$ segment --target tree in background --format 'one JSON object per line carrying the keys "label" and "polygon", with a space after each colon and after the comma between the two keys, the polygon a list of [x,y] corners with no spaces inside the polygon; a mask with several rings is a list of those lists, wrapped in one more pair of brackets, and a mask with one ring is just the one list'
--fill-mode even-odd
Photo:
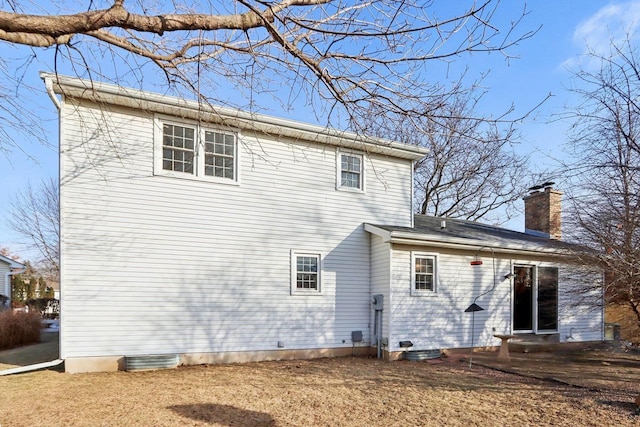
{"label": "tree in background", "polygon": [[[503,29],[493,22],[498,14],[511,9],[497,0],[455,2],[433,1],[426,2],[313,0],[282,0],[270,2],[254,0],[183,2],[129,1],[121,0],[89,2],[87,9],[80,12],[78,2],[33,3],[26,0],[15,0],[5,4],[0,14],[0,39],[15,48],[22,46],[31,47],[27,55],[5,55],[0,61],[0,92],[13,96],[29,64],[41,61],[52,64],[53,70],[128,86],[156,87],[165,93],[194,97],[203,103],[228,105],[256,111],[256,97],[265,94],[288,109],[302,103],[312,107],[321,122],[359,132],[362,121],[372,108],[393,115],[418,118],[427,115],[447,97],[463,79],[465,70],[448,85],[445,81],[453,71],[452,61],[482,53],[500,52],[508,61],[511,48],[534,35],[536,31],[520,31],[519,24],[528,11],[516,11]],[[2,104],[4,126],[23,123],[28,111],[16,103]],[[508,120],[503,116],[499,118],[483,117],[488,122]]]}
{"label": "tree in background", "polygon": [[60,237],[59,222],[59,195],[57,182],[52,179],[44,180],[35,190],[30,184],[16,195],[10,206],[8,222],[13,229],[31,242],[31,246],[39,252],[42,259],[38,261],[40,271],[51,279],[57,281],[59,270],[59,241]]}
{"label": "tree in background", "polygon": [[[623,43],[612,46],[611,54],[606,56],[591,52],[589,56],[589,64],[575,73],[578,85],[573,91],[581,97],[582,101],[570,115],[575,121],[570,146],[575,162],[566,166],[575,189],[569,194],[570,212],[566,216],[570,238],[595,251],[581,255],[588,264],[603,266],[605,273],[605,295],[608,302],[624,305],[632,311],[640,327],[640,97],[640,52],[628,39]],[[583,291],[593,294],[596,290],[587,285]],[[592,71],[588,66],[594,63],[600,64],[596,71]]]}
{"label": "tree in background", "polygon": [[37,269],[33,267],[29,261],[24,261],[25,266],[25,270],[23,273],[17,274],[11,276],[11,301],[14,306],[22,306],[28,300],[36,298],[44,298],[47,294],[47,288],[48,288],[46,280]]}
{"label": "tree in background", "polygon": [[429,153],[414,165],[414,203],[417,213],[470,220],[482,219],[497,224],[503,223],[510,219],[515,203],[519,203],[532,179],[527,169],[527,157],[516,154],[513,149],[516,134],[513,123],[500,124],[472,118],[480,98],[472,91],[455,93],[423,116],[416,118],[406,116],[389,119],[380,112],[369,115],[368,129],[370,133],[409,144],[429,148]]}

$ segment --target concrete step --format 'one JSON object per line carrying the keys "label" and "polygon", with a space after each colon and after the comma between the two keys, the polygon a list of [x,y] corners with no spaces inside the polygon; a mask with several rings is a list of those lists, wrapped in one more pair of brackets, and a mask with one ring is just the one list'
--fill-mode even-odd
{"label": "concrete step", "polygon": [[512,338],[509,343],[509,350],[515,352],[539,352],[550,351],[560,343],[560,336],[557,332],[552,334],[515,334],[517,338]]}

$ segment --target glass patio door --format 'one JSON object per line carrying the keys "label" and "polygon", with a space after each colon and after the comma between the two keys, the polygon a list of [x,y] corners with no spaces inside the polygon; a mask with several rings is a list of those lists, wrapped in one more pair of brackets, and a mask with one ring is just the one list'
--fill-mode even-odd
{"label": "glass patio door", "polygon": [[534,328],[533,322],[534,316],[533,304],[534,302],[534,266],[514,266],[513,291],[513,328],[514,332],[533,332]]}
{"label": "glass patio door", "polygon": [[515,266],[513,271],[514,275],[513,282],[513,332],[520,333],[556,332],[558,328],[558,269],[554,267]]}

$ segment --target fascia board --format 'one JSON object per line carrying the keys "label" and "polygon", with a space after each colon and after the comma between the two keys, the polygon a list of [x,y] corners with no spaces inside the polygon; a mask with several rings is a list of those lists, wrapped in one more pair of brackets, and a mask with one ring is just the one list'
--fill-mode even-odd
{"label": "fascia board", "polygon": [[340,131],[330,128],[260,114],[250,113],[226,107],[202,105],[195,101],[103,83],[50,73],[40,72],[41,79],[52,81],[55,92],[65,97],[84,99],[99,103],[104,103],[187,118],[199,119],[216,124],[222,124],[248,130],[253,130],[268,135],[274,135],[330,145],[363,150],[369,153],[386,155],[403,159],[418,160],[424,157],[430,150],[424,148],[408,145],[380,138],[367,138],[351,132]]}
{"label": "fascia board", "polygon": [[570,251],[561,249],[540,247],[512,244],[501,241],[489,242],[491,241],[478,240],[456,239],[437,237],[430,235],[395,231],[390,233],[389,242],[395,244],[431,246],[455,249],[472,250],[476,250],[481,247],[490,247],[498,253],[519,254],[529,254],[534,253],[550,255],[567,256],[571,255]]}
{"label": "fascia board", "polygon": [[364,230],[370,233],[380,237],[382,238],[384,243],[386,243],[390,241],[391,237],[391,232],[388,231],[367,223],[365,223],[364,226]]}

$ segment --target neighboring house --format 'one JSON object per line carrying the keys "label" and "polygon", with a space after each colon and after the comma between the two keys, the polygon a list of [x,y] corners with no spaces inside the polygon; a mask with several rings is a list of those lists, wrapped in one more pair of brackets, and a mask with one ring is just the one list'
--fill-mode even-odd
{"label": "neighboring house", "polygon": [[[414,228],[412,197],[413,163],[427,154],[423,149],[297,122],[225,108],[210,108],[180,99],[45,73],[41,74],[60,112],[61,190],[61,355],[69,372],[120,369],[128,356],[175,355],[184,364],[319,357],[351,354],[353,345],[368,347],[386,343],[382,350],[389,359],[400,354],[399,340],[412,340],[415,349],[471,346],[470,317],[463,309],[492,284],[488,250],[478,251],[486,263],[478,269],[468,265],[481,245],[493,248],[496,258],[497,290],[476,301],[487,310],[476,314],[477,346],[496,345],[492,332],[556,333],[562,341],[569,330],[574,340],[601,340],[602,311],[557,316],[555,329],[548,315],[527,329],[512,323],[511,285],[501,280],[506,273],[529,274],[532,292],[545,288],[556,270],[558,292],[567,286],[562,254],[567,250],[548,239],[507,232],[499,239],[490,233],[475,237],[450,235],[457,226],[463,233],[467,223],[448,221],[444,233],[426,231],[433,219],[418,217]],[[372,300],[375,295],[386,296],[377,317]],[[376,340],[374,320],[382,318],[382,335]],[[564,313],[570,302],[558,297],[558,313]]]}
{"label": "neighboring house", "polygon": [[11,301],[11,276],[24,270],[25,265],[2,255],[0,255],[0,280],[2,280],[2,291],[0,294],[0,308],[5,307],[10,307]]}

